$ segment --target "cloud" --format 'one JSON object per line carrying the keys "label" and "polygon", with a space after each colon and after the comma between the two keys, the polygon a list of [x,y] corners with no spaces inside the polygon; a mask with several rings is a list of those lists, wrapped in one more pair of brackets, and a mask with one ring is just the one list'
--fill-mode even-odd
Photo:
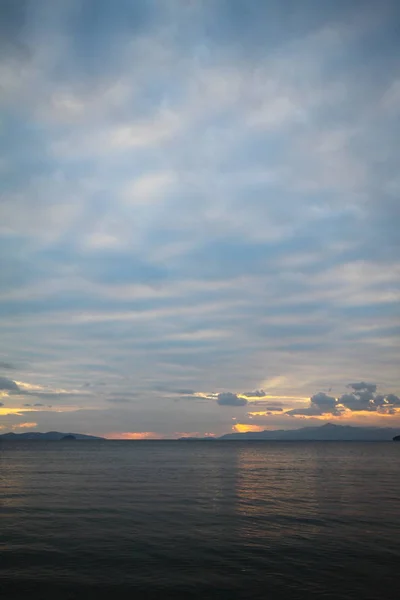
{"label": "cloud", "polygon": [[32,429],[37,427],[37,423],[35,422],[22,422],[24,423],[19,423],[13,426],[12,427],[13,430],[20,429]]}
{"label": "cloud", "polygon": [[10,370],[15,370],[15,366],[12,364],[8,362],[0,361],[0,367],[1,369]]}
{"label": "cloud", "polygon": [[294,409],[289,410],[284,413],[290,416],[316,416],[314,417],[320,416],[324,414],[330,414],[329,411],[323,412],[322,411],[319,407],[312,405],[309,406],[309,407]]}
{"label": "cloud", "polygon": [[324,392],[320,392],[310,397],[310,405],[305,408],[293,409],[285,412],[291,416],[318,416],[326,414],[336,415],[340,414],[337,407],[337,402],[336,398],[329,396]]}
{"label": "cloud", "polygon": [[351,384],[347,386],[352,388],[354,392],[350,394],[344,394],[339,398],[338,402],[350,411],[358,412],[362,411],[388,413],[389,414],[395,414],[396,408],[400,406],[400,400],[398,396],[392,393],[385,395],[375,393],[378,388],[375,384],[360,382],[361,383]]}
{"label": "cloud", "polygon": [[[60,388],[41,385],[18,381],[19,382],[13,381],[3,377],[0,377],[0,390],[4,390],[8,396],[29,397],[42,399],[46,401],[52,400],[71,401],[86,399],[93,394],[79,390],[68,390]],[[38,402],[34,404],[23,404],[27,407],[30,406],[41,407],[46,405]]]}
{"label": "cloud", "polygon": [[283,412],[283,408],[278,406],[271,405],[267,405],[267,410],[261,411],[253,411],[248,413],[248,415],[252,417],[256,417],[270,415],[270,414]]}
{"label": "cloud", "polygon": [[[388,394],[385,398],[384,396],[383,402],[385,402],[385,401],[389,404],[395,405],[398,406],[400,405],[400,397],[394,394]],[[377,405],[377,397],[375,397],[375,402]],[[380,395],[379,399],[380,401],[382,397]]]}
{"label": "cloud", "polygon": [[400,407],[400,398],[394,394],[381,395],[374,393],[378,387],[374,384],[368,384],[364,382],[353,384],[346,386],[351,388],[355,391],[350,394],[343,394],[337,399],[322,392],[311,397],[309,406],[304,408],[292,409],[284,413],[290,416],[317,416],[330,415],[339,417],[344,416],[344,411],[361,412],[368,412],[372,413],[377,412],[385,414],[395,414],[397,407]]}
{"label": "cloud", "polygon": [[5,404],[0,402],[0,406],[3,407],[4,405]]}
{"label": "cloud", "polygon": [[244,406],[248,403],[246,399],[239,397],[235,394],[230,392],[226,392],[224,393],[219,393],[217,397],[217,403],[221,406]]}
{"label": "cloud", "polygon": [[244,392],[240,395],[249,399],[254,398],[261,398],[266,396],[266,392],[265,391],[261,389],[262,390],[256,390],[249,392]]}
{"label": "cloud", "polygon": [[351,388],[355,391],[358,392],[362,392],[367,391],[365,392],[375,393],[377,388],[378,387],[374,384],[362,382],[357,382],[359,383],[352,383],[347,386]]}
{"label": "cloud", "polygon": [[370,405],[369,399],[365,402],[358,397],[354,394],[343,394],[339,399],[339,403],[349,410],[360,411],[365,410],[369,410],[372,405]]}
{"label": "cloud", "polygon": [[323,409],[329,409],[330,411],[335,410],[337,401],[334,397],[330,396],[323,392],[319,392],[310,398],[311,404],[319,407]]}
{"label": "cloud", "polygon": [[354,411],[366,411],[370,410],[372,411],[376,409],[376,405],[374,403],[375,394],[377,387],[377,385],[363,382],[359,382],[347,385],[354,391],[350,394],[344,394],[339,398],[339,402],[348,409]]}
{"label": "cloud", "polygon": [[[50,400],[68,400],[73,399],[84,398],[88,396],[82,393],[76,392],[70,392],[66,391],[54,392],[50,390],[46,391],[27,390],[21,389],[19,393],[25,396],[29,396],[38,398],[49,401]],[[36,404],[36,406],[40,406],[42,404]]]}
{"label": "cloud", "polygon": [[15,392],[18,392],[20,389],[16,382],[12,380],[5,377],[0,377],[0,390]]}
{"label": "cloud", "polygon": [[264,430],[265,428],[261,426],[251,424],[247,424],[237,423],[236,424],[232,426],[232,431],[239,433],[252,432],[259,432]]}

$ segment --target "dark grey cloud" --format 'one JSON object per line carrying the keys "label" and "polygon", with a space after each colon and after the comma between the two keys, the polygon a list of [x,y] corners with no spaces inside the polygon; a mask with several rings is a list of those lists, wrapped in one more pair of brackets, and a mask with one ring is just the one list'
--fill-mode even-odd
{"label": "dark grey cloud", "polygon": [[368,411],[394,414],[396,408],[400,406],[400,398],[396,395],[391,393],[386,395],[376,394],[377,385],[370,383],[361,382],[349,384],[348,386],[355,391],[344,394],[337,399],[322,392],[320,392],[311,397],[309,406],[305,408],[293,409],[285,413],[292,416],[319,416],[325,414],[329,414],[339,416],[344,408],[354,412]]}
{"label": "dark grey cloud", "polygon": [[[388,394],[385,399],[389,404],[394,404],[392,405],[400,406],[400,399],[397,395],[393,394]],[[376,399],[375,400],[376,402]]]}
{"label": "dark grey cloud", "polygon": [[0,406],[4,406],[4,404],[0,402]]}
{"label": "dark grey cloud", "polygon": [[339,399],[339,403],[349,410],[356,411],[361,411],[373,409],[368,398],[366,402],[362,400],[355,394],[343,394]]}
{"label": "dark grey cloud", "polygon": [[329,409],[327,412],[335,410],[337,402],[333,396],[329,396],[324,392],[319,392],[311,397],[311,404],[319,407],[323,409]]}
{"label": "dark grey cloud", "polygon": [[400,398],[396,395],[392,393],[385,395],[379,394],[375,394],[377,387],[375,384],[368,384],[364,382],[360,382],[359,384],[350,384],[350,387],[355,391],[352,393],[343,395],[339,398],[338,402],[348,409],[355,412],[360,411],[380,412],[392,414],[394,413],[396,408],[400,406]]}
{"label": "dark grey cloud", "polygon": [[0,390],[5,390],[9,391],[16,392],[20,391],[20,389],[16,382],[12,380],[5,377],[0,377]]}
{"label": "dark grey cloud", "polygon": [[378,398],[378,404],[375,404],[375,393],[377,388],[376,384],[368,383],[362,381],[360,382],[352,383],[346,386],[354,391],[351,393],[342,395],[339,399],[339,403],[341,404],[351,411],[373,411],[377,409],[377,406],[381,405]]}
{"label": "dark grey cloud", "polygon": [[196,390],[189,388],[181,387],[183,388],[177,388],[170,386],[157,384],[152,386],[152,389],[157,392],[162,392],[170,394],[174,394],[191,396],[195,394]]}
{"label": "dark grey cloud", "polygon": [[242,395],[249,399],[252,398],[258,398],[263,397],[266,395],[265,391],[261,389],[262,390],[256,390],[248,392],[243,392],[243,394]]}
{"label": "dark grey cloud", "polygon": [[320,392],[310,397],[310,405],[305,408],[295,409],[291,410],[286,413],[292,416],[300,415],[311,416],[317,416],[325,414],[330,414],[335,415],[340,414],[337,407],[337,401],[335,397],[329,396],[324,392]]}
{"label": "dark grey cloud", "polygon": [[10,370],[15,370],[15,366],[12,364],[8,362],[2,361],[0,361],[0,367],[1,369]]}
{"label": "dark grey cloud", "polygon": [[367,383],[362,381],[363,382],[351,383],[347,386],[357,392],[362,392],[366,391],[371,393],[375,393],[377,389],[377,388],[376,384]]}
{"label": "dark grey cloud", "polygon": [[40,403],[36,403],[32,406],[36,407],[40,407],[45,406],[44,404]]}
{"label": "dark grey cloud", "polygon": [[382,406],[388,403],[387,398],[392,397],[395,399],[398,397],[393,394],[388,394],[390,395],[386,396],[380,394],[376,394],[374,398],[374,405],[378,406],[376,407]]}
{"label": "dark grey cloud", "polygon": [[373,393],[368,391],[364,391],[360,392],[355,392],[351,394],[345,394],[339,398],[340,403],[349,408],[353,410],[353,407],[360,406],[359,410],[368,410],[368,408],[373,406],[373,401],[375,397]]}
{"label": "dark grey cloud", "polygon": [[240,398],[236,394],[229,392],[219,393],[217,399],[217,404],[224,406],[244,406],[248,404],[248,401],[244,398]]}
{"label": "dark grey cloud", "polygon": [[31,407],[32,405],[28,403],[23,404],[24,407]]}

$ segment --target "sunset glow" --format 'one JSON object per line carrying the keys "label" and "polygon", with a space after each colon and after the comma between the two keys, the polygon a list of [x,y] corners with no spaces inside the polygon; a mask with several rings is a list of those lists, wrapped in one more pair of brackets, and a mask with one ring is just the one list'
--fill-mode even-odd
{"label": "sunset glow", "polygon": [[266,428],[261,426],[250,424],[236,423],[236,424],[232,426],[232,431],[239,433],[252,432],[257,432],[262,431]]}
{"label": "sunset glow", "polygon": [[31,409],[22,408],[18,408],[6,407],[2,406],[4,407],[0,407],[0,416],[14,415],[23,416],[24,413],[31,412],[36,412],[34,411],[38,409],[30,408]]}
{"label": "sunset glow", "polygon": [[115,432],[113,433],[108,433],[103,436],[109,439],[132,440],[160,439],[163,439],[163,436],[156,432]]}

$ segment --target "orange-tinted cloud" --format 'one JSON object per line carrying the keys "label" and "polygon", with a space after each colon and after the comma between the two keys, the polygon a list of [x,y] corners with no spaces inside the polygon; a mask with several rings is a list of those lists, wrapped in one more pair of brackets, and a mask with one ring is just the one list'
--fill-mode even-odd
{"label": "orange-tinted cloud", "polygon": [[301,401],[305,401],[309,399],[308,397],[300,396],[277,395],[273,395],[265,393],[261,396],[261,391],[252,392],[255,394],[259,394],[255,396],[250,395],[251,392],[244,394],[238,394],[238,397],[242,398],[246,398],[251,404],[262,404],[266,401],[271,401],[291,400],[296,402]]}
{"label": "orange-tinted cloud", "polygon": [[369,421],[371,425],[379,419],[392,419],[396,415],[400,415],[400,408],[396,408],[392,409],[392,412],[370,411],[354,411],[343,409],[340,413],[335,415],[330,413],[326,413],[321,415],[293,414],[292,411],[285,411],[285,414],[293,418],[303,420],[311,419],[318,421],[341,422],[346,421],[353,422],[360,417]]}
{"label": "orange-tinted cloud", "polygon": [[240,433],[251,432],[255,432],[264,431],[265,427],[260,426],[251,424],[247,424],[237,423],[231,427],[234,432]]}
{"label": "orange-tinted cloud", "polygon": [[268,410],[262,411],[253,411],[246,414],[250,417],[248,418],[259,417],[268,416],[272,414],[278,414],[283,413],[283,409],[279,407],[272,406],[267,409]]}
{"label": "orange-tinted cloud", "polygon": [[13,431],[14,430],[23,428],[30,429],[37,427],[37,423],[35,422],[26,422],[18,424],[12,426]]}

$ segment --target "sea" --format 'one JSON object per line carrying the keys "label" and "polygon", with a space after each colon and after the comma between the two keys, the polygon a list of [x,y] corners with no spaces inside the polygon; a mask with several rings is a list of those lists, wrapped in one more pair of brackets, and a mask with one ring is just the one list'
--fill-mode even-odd
{"label": "sea", "polygon": [[1,441],[0,446],[0,596],[2,600],[36,598],[40,600],[93,599],[211,599],[226,600],[286,599],[379,600],[400,599],[400,442],[374,442],[166,441]]}

